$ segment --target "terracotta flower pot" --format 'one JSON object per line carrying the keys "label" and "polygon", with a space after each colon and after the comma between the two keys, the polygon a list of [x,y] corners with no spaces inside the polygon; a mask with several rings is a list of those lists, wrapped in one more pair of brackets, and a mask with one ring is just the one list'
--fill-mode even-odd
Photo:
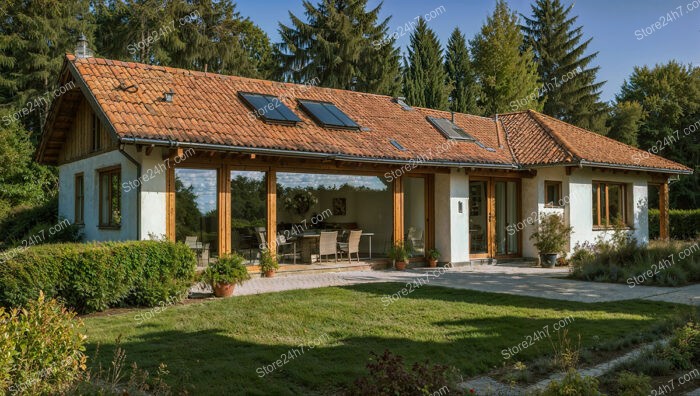
{"label": "terracotta flower pot", "polygon": [[433,268],[437,267],[437,259],[430,259],[429,257],[428,261],[429,267]]}
{"label": "terracotta flower pot", "polygon": [[401,271],[405,270],[406,268],[407,263],[404,261],[396,261],[395,264],[395,269]]}
{"label": "terracotta flower pot", "polygon": [[217,297],[229,297],[233,294],[234,290],[235,284],[231,284],[225,283],[223,284],[217,284],[213,286],[214,291],[214,295]]}
{"label": "terracotta flower pot", "polygon": [[264,274],[265,277],[270,278],[275,276],[275,270],[268,270],[270,271],[265,271]]}

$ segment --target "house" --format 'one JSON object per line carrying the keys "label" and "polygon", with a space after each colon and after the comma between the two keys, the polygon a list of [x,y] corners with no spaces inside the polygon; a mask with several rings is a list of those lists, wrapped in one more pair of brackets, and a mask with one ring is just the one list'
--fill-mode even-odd
{"label": "house", "polygon": [[83,226],[87,241],[146,239],[155,234],[187,243],[211,256],[236,250],[254,259],[261,244],[276,245],[295,262],[311,260],[319,229],[362,229],[361,250],[379,257],[396,241],[409,240],[418,258],[431,248],[438,248],[444,261],[456,264],[484,258],[534,257],[538,254],[529,238],[538,212],[559,212],[574,229],[569,246],[604,235],[615,219],[621,219],[639,241],[648,242],[647,197],[648,185],[660,185],[662,237],[668,237],[668,179],[693,172],[690,168],[533,111],[500,114],[490,118],[408,106],[402,99],[380,95],[261,80],[96,58],[81,50],[77,56],[67,54],[60,78],[61,86],[73,81],[74,87],[53,102],[37,154],[38,162],[59,166],[59,214]]}

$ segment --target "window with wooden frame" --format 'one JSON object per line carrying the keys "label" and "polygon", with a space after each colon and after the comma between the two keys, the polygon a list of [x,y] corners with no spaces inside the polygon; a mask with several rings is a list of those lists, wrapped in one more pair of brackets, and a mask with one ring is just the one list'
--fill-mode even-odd
{"label": "window with wooden frame", "polygon": [[607,228],[613,226],[617,223],[627,224],[626,207],[626,190],[625,185],[621,183],[599,182],[593,182],[592,210],[593,224],[593,228]]}
{"label": "window with wooden frame", "polygon": [[92,144],[93,142],[92,150],[93,152],[100,151],[102,143],[101,140],[101,132],[100,123],[99,119],[96,114],[92,114]]}
{"label": "window with wooden frame", "polygon": [[83,173],[79,173],[75,175],[75,184],[74,182],[75,192],[74,202],[75,204],[74,219],[74,223],[80,225],[84,224],[84,177]]}
{"label": "window with wooden frame", "polygon": [[562,192],[562,181],[545,181],[545,207],[552,208],[559,207],[563,207]]}
{"label": "window with wooden frame", "polygon": [[121,224],[121,170],[119,166],[111,168],[99,170],[99,228],[119,228]]}

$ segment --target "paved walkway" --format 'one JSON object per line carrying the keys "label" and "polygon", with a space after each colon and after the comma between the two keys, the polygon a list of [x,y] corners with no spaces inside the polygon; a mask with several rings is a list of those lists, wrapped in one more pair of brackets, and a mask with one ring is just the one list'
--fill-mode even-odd
{"label": "paved walkway", "polygon": [[[700,285],[672,288],[648,286],[637,286],[630,289],[629,285],[578,281],[563,278],[569,273],[567,269],[547,269],[531,267],[519,267],[484,265],[470,267],[461,267],[449,269],[432,269],[424,268],[401,271],[388,270],[380,271],[362,271],[327,273],[269,278],[254,278],[235,288],[235,295],[245,295],[303,289],[381,282],[393,282],[408,283],[420,278],[428,279],[430,285],[462,289],[538,297],[561,300],[584,302],[601,302],[634,299],[643,299],[696,305],[700,306]],[[195,286],[192,292],[207,292]]]}

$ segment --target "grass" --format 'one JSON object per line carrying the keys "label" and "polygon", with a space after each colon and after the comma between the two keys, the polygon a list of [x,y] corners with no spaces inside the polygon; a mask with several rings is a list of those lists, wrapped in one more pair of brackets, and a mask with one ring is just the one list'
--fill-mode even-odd
{"label": "grass", "polygon": [[[363,373],[370,351],[381,353],[385,348],[404,357],[408,363],[428,359],[432,362],[456,366],[466,377],[504,366],[502,350],[523,342],[527,337],[547,325],[554,336],[553,324],[570,315],[575,319],[567,326],[570,334],[581,334],[583,348],[633,334],[651,332],[671,320],[681,308],[671,304],[648,301],[630,301],[588,304],[425,286],[385,307],[381,298],[398,291],[405,285],[392,283],[293,291],[248,296],[169,307],[150,319],[141,321],[144,310],[85,318],[90,357],[99,343],[101,363],[106,366],[111,360],[115,341],[119,335],[129,361],[136,361],[141,368],[155,369],[161,361],[167,364],[173,380],[187,376],[185,382],[191,384],[193,394],[334,394]],[[262,366],[271,364],[295,347],[319,343],[314,349],[306,348],[286,365],[261,378],[256,370]],[[507,362],[526,361],[551,353],[550,340],[542,340],[529,347]]]}

